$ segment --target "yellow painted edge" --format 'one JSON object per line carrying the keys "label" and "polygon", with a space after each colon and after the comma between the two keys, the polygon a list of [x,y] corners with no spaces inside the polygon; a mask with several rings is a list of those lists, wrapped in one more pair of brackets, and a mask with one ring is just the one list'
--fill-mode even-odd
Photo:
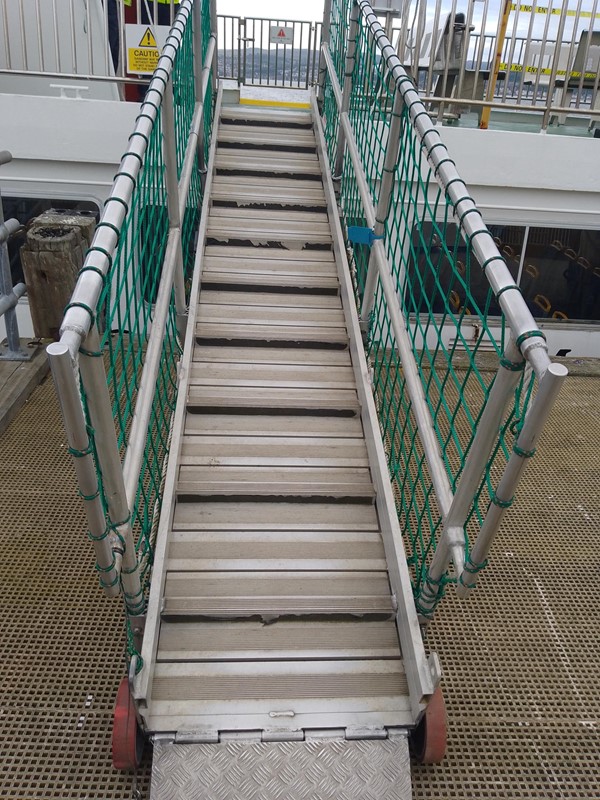
{"label": "yellow painted edge", "polygon": [[310,109],[311,107],[310,103],[290,102],[271,100],[264,100],[249,98],[240,98],[239,103],[242,104],[260,106],[268,106],[303,109]]}

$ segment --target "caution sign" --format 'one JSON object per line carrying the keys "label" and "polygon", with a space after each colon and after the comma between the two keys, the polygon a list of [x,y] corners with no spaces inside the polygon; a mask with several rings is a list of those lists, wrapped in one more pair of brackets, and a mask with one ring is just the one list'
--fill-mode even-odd
{"label": "caution sign", "polygon": [[587,18],[600,18],[600,14],[594,14],[589,11],[578,11],[574,9],[565,9],[561,7],[554,8],[548,7],[527,5],[523,5],[512,3],[510,9],[512,11],[519,11],[525,13],[531,13],[554,16],[578,17],[582,19]]}
{"label": "caution sign", "polygon": [[169,26],[164,26],[130,24],[126,26],[127,72],[139,75],[152,75],[158,63],[161,51],[165,44],[170,30]]}
{"label": "caution sign", "polygon": [[293,34],[293,27],[275,26],[270,26],[270,43],[277,44],[293,44],[294,37]]}
{"label": "caution sign", "polygon": [[139,47],[148,48],[153,48],[158,49],[158,47],[154,35],[149,27],[147,27],[139,43]]}

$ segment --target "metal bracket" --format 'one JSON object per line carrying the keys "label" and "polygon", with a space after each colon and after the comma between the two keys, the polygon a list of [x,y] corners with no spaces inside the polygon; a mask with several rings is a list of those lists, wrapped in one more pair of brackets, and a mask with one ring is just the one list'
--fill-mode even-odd
{"label": "metal bracket", "polygon": [[260,743],[262,740],[262,731],[258,730],[250,730],[248,731],[224,731],[220,732],[218,741],[221,743],[237,742],[252,743]]}
{"label": "metal bracket", "polygon": [[269,729],[262,731],[261,740],[263,742],[280,742],[303,741],[305,737],[303,729]]}
{"label": "metal bracket", "polygon": [[348,237],[349,241],[355,244],[363,244],[369,247],[373,245],[374,241],[383,239],[384,235],[376,235],[372,228],[360,226],[349,226],[347,230],[348,232]]}
{"label": "metal bracket", "polygon": [[386,728],[364,727],[357,726],[355,727],[347,727],[345,738],[350,741],[355,740],[373,740],[388,739],[388,734]]}
{"label": "metal bracket", "polygon": [[200,729],[196,731],[180,731],[176,733],[174,740],[174,744],[214,744],[219,743],[219,732],[215,729]]}
{"label": "metal bracket", "polygon": [[145,627],[146,619],[146,615],[129,615],[128,619],[130,623],[135,647],[137,652],[141,652],[142,643]]}

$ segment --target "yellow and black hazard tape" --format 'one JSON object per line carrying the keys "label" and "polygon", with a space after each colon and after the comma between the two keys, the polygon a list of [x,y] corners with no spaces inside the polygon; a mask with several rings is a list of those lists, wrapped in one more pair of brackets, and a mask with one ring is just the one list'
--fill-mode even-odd
{"label": "yellow and black hazard tape", "polygon": [[[500,71],[533,74],[548,75],[548,76],[552,75],[552,69],[548,68],[539,68],[531,66],[525,66],[517,64],[511,64],[501,63],[499,66]],[[597,73],[587,72],[583,75],[584,80],[593,81],[597,78]],[[582,73],[577,71],[573,71],[569,73],[569,79],[578,78],[582,78]],[[556,77],[561,77],[563,78],[567,76],[567,70],[557,70]]]}
{"label": "yellow and black hazard tape", "polygon": [[589,11],[577,11],[573,9],[553,8],[540,6],[524,5],[513,3],[510,8],[511,11],[518,11],[526,13],[535,13],[547,15],[587,18],[600,18],[600,14],[593,14]]}

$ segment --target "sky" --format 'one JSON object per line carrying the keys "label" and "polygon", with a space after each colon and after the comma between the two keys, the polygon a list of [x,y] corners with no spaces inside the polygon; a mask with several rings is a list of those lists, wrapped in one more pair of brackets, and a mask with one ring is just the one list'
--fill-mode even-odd
{"label": "sky", "polygon": [[[218,13],[239,16],[252,16],[283,20],[277,15],[284,13],[286,19],[295,20],[321,21],[323,14],[323,0],[269,0],[217,0]],[[520,36],[527,35],[531,14],[521,12],[517,16],[513,11],[509,23],[509,33],[514,30]],[[503,0],[488,0],[488,8],[486,33],[495,33]],[[564,5],[574,10],[578,7],[578,0],[538,0],[538,5],[546,7],[559,8]],[[471,0],[473,4],[473,22],[476,32],[480,32],[483,11],[485,3],[480,0]],[[542,37],[547,17],[542,14],[535,14],[531,36]],[[556,35],[558,24],[558,17],[552,16],[549,21],[547,36],[551,39]],[[569,38],[573,30],[573,19],[568,17],[563,38]],[[437,0],[428,0],[426,5],[428,17],[433,17]],[[466,12],[469,4],[469,0],[456,0],[456,10]],[[453,0],[441,0],[442,11],[449,12],[453,4]],[[592,9],[595,5],[594,0],[582,0],[581,10]],[[589,20],[581,19],[578,26],[579,31],[589,28]],[[413,15],[415,0],[407,0],[410,20]],[[531,5],[531,0],[521,0],[522,3]],[[596,27],[600,21],[596,19]]]}
{"label": "sky", "polygon": [[298,20],[321,21],[323,16],[323,0],[296,0],[292,2],[284,0],[217,0],[217,13],[222,14],[229,14],[239,16],[258,16],[275,19],[283,13],[287,19]]}

